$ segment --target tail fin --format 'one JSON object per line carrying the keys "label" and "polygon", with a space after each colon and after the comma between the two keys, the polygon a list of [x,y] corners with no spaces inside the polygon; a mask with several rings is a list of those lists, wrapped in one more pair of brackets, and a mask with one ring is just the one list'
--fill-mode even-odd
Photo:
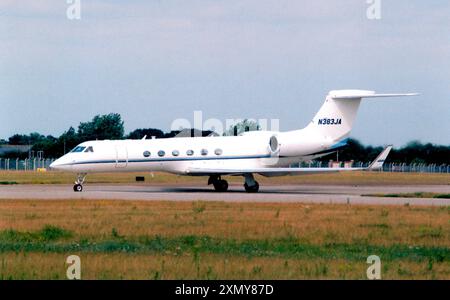
{"label": "tail fin", "polygon": [[405,96],[413,96],[418,95],[413,93],[405,94],[377,94],[373,91],[359,90],[337,90],[333,91],[330,91],[326,98],[325,102],[322,106],[309,125],[305,128],[315,136],[329,140],[338,141],[348,136],[351,130],[362,98],[392,97]]}

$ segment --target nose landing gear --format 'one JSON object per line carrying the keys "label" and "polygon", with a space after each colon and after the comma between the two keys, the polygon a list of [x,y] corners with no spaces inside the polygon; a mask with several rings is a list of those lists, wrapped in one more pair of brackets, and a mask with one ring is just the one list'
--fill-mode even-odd
{"label": "nose landing gear", "polygon": [[75,184],[73,187],[74,192],[81,192],[83,188],[81,184]]}
{"label": "nose landing gear", "polygon": [[82,173],[77,175],[77,180],[75,181],[75,185],[73,187],[74,192],[82,192],[83,188],[83,186],[82,186],[85,180],[87,174],[86,173]]}

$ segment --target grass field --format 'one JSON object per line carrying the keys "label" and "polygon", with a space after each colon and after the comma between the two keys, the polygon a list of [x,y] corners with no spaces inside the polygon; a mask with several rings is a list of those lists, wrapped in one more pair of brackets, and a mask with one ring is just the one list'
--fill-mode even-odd
{"label": "grass field", "polygon": [[368,255],[380,255],[382,266],[382,279],[450,279],[450,207],[372,206],[278,203],[169,202],[78,200],[51,201],[33,200],[1,200],[0,205],[0,279],[64,279],[67,266],[64,261],[68,255],[77,254],[81,257],[83,279],[114,279],[118,278],[143,279],[300,279],[327,278],[366,279],[367,260]]}
{"label": "grass field", "polygon": [[[293,184],[331,184],[354,185],[426,185],[446,185],[450,184],[450,174],[416,173],[394,173],[372,172],[341,172],[343,173],[323,174],[318,174],[303,176],[286,176],[282,177],[268,178],[257,176],[259,182],[265,184],[276,183]],[[163,173],[156,173],[152,174],[146,173],[105,173],[101,174],[89,174],[87,177],[87,183],[130,183],[135,182],[135,176],[145,176],[145,184],[181,184],[204,183],[208,182],[206,177],[200,177],[180,176]],[[43,172],[41,173],[29,171],[0,171],[0,184],[69,184],[74,182],[75,178],[75,174],[58,172]],[[243,183],[242,177],[232,177],[228,176],[227,179],[231,182]]]}

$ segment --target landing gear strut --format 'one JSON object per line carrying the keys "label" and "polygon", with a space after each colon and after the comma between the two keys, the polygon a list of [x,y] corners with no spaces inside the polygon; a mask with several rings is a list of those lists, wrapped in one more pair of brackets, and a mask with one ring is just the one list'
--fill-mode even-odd
{"label": "landing gear strut", "polygon": [[254,179],[253,174],[249,173],[251,174],[246,174],[244,175],[245,179],[244,187],[246,192],[251,193],[257,193],[259,190],[259,183]]}
{"label": "landing gear strut", "polygon": [[83,186],[82,186],[85,180],[85,178],[87,174],[85,173],[81,173],[77,175],[77,180],[75,181],[75,185],[73,187],[74,192],[82,192],[83,188]]}
{"label": "landing gear strut", "polygon": [[215,191],[220,192],[226,192],[228,189],[228,182],[225,180],[221,179],[221,177],[219,176],[210,176],[208,181],[208,185],[213,184]]}

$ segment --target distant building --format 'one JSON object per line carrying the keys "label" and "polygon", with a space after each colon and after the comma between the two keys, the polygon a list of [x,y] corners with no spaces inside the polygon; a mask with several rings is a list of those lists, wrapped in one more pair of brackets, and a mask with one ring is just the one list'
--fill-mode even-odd
{"label": "distant building", "polygon": [[329,163],[329,167],[332,168],[342,168],[340,167],[348,168],[352,168],[354,163],[354,161],[353,160],[349,161],[346,161],[342,162],[330,160]]}
{"label": "distant building", "polygon": [[27,153],[31,150],[32,146],[33,145],[0,145],[0,156],[11,153]]}

